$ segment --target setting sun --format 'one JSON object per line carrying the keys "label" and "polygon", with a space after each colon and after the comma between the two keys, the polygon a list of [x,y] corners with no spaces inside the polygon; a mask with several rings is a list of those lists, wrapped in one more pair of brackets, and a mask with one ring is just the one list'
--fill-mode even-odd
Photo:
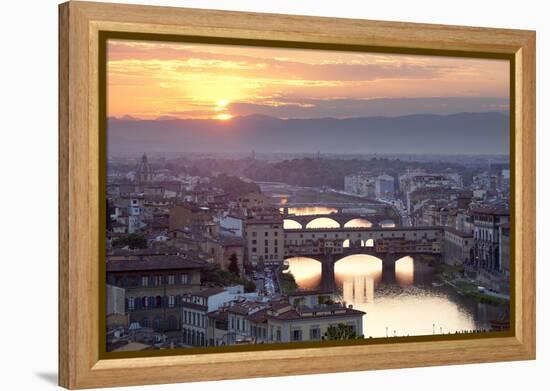
{"label": "setting sun", "polygon": [[218,108],[223,109],[221,108],[226,108],[229,103],[229,101],[225,99],[223,99],[217,102],[217,104]]}
{"label": "setting sun", "polygon": [[219,114],[213,117],[213,118],[218,120],[225,121],[230,120],[233,116],[230,114],[225,113],[223,114]]}

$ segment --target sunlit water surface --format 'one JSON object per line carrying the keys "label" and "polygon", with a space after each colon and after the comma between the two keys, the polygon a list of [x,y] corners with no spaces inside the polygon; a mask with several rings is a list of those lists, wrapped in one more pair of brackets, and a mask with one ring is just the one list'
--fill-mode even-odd
{"label": "sunlit water surface", "polygon": [[[335,283],[343,301],[355,308],[366,312],[363,321],[363,332],[366,337],[406,336],[454,333],[458,331],[489,328],[489,316],[496,316],[503,308],[478,303],[458,294],[448,287],[435,283],[434,270],[421,263],[416,262],[409,256],[396,261],[395,272],[391,269],[384,269],[381,259],[368,255],[351,255],[337,262],[334,266]],[[322,276],[322,264],[315,259],[302,257],[287,258],[289,269],[301,289],[315,289],[320,287]]]}

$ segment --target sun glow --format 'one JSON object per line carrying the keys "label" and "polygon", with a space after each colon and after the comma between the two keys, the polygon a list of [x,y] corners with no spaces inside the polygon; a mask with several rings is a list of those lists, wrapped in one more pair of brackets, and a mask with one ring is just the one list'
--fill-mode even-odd
{"label": "sun glow", "polygon": [[214,116],[213,118],[218,120],[225,121],[229,120],[234,117],[230,114],[224,113]]}
{"label": "sun glow", "polygon": [[229,103],[229,101],[225,99],[224,99],[217,101],[217,106],[220,108],[226,108]]}

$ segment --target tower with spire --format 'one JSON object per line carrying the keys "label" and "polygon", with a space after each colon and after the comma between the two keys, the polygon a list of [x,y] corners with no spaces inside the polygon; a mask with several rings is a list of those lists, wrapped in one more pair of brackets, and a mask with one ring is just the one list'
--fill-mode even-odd
{"label": "tower with spire", "polygon": [[140,161],[137,166],[136,171],[135,180],[136,184],[144,184],[153,181],[153,173],[149,163],[148,162],[147,155],[144,153]]}

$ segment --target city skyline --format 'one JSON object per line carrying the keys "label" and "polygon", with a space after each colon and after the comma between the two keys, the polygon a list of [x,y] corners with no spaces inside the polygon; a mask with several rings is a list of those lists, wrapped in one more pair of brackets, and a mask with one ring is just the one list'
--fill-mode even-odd
{"label": "city skyline", "polygon": [[264,344],[301,343],[448,334],[463,335],[510,330],[510,274],[514,267],[510,251],[510,189],[515,177],[510,163],[509,62],[497,60],[171,43],[108,41],[107,62],[107,140],[105,260],[107,352],[137,352],[158,349],[186,349]]}

